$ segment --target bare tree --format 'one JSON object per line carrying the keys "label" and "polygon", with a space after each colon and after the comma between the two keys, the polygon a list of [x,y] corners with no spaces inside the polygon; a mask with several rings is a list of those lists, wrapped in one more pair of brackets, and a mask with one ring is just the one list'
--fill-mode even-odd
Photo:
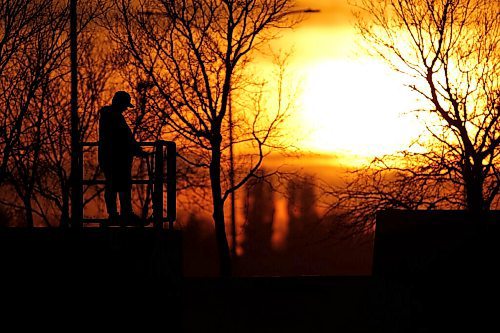
{"label": "bare tree", "polygon": [[255,113],[245,115],[249,131],[244,131],[246,137],[240,136],[241,146],[255,151],[252,159],[248,159],[246,172],[241,172],[233,187],[228,186],[227,174],[226,151],[228,147],[228,100],[230,94],[236,95],[243,69],[249,62],[254,51],[277,36],[279,29],[291,27],[296,22],[288,18],[294,4],[292,0],[275,0],[215,1],[195,0],[171,1],[163,0],[134,2],[126,0],[116,0],[118,15],[110,24],[111,37],[120,47],[120,52],[128,56],[133,66],[137,66],[154,86],[154,110],[166,120],[166,126],[182,138],[183,157],[191,164],[208,171],[213,213],[222,275],[229,275],[231,270],[230,255],[225,227],[224,204],[229,195],[243,185],[254,176],[261,165],[271,140],[271,135],[282,122],[285,111],[285,104],[277,111],[264,113],[262,109]]}
{"label": "bare tree", "polygon": [[[70,210],[70,154],[71,150],[70,115],[67,111],[69,109],[70,97],[68,81],[68,68],[67,63],[59,69],[61,74],[60,79],[52,81],[47,99],[46,121],[42,129],[49,134],[45,140],[42,153],[42,161],[43,175],[38,180],[36,190],[39,195],[45,199],[45,210],[53,210],[51,217],[59,220],[61,226],[68,225]],[[78,69],[79,85],[79,110],[80,122],[79,137],[81,142],[96,141],[98,110],[104,103],[109,82],[113,73],[111,53],[104,48],[100,47],[95,35],[99,33],[97,27],[90,25],[79,33],[79,65]],[[84,166],[87,171],[86,177],[96,179],[99,175],[95,148],[88,148],[85,152]],[[102,189],[85,187],[86,199],[83,203],[87,203],[100,194]],[[70,61],[66,56],[65,61]]]}
{"label": "bare tree", "polygon": [[[26,37],[11,56],[1,75],[0,98],[4,111],[1,116],[5,129],[0,135],[3,146],[2,167],[5,187],[18,196],[9,195],[1,196],[2,204],[24,212],[27,225],[34,226],[35,216],[46,225],[50,226],[57,217],[67,222],[69,214],[69,145],[68,82],[69,70],[68,3],[64,1],[43,1],[31,0],[26,2],[26,9],[19,14],[23,17],[29,14],[34,16],[24,28]],[[93,37],[88,25],[98,14],[98,0],[81,5],[81,11],[79,29],[81,45],[80,62],[80,80],[84,83],[81,87],[81,141],[88,139],[89,133],[95,132],[95,116],[103,86],[103,82],[109,75],[109,68],[100,71],[96,61],[96,50],[89,50]],[[15,20],[12,16],[6,20]]]}
{"label": "bare tree", "polygon": [[47,134],[41,130],[46,119],[46,99],[50,82],[63,61],[66,47],[64,28],[66,24],[65,11],[65,6],[43,2],[31,1],[26,5],[36,11],[36,18],[30,21],[26,28],[29,32],[29,37],[25,39],[12,56],[9,66],[3,72],[1,92],[4,109],[3,118],[6,123],[6,129],[2,134],[5,146],[3,160],[3,168],[4,180],[14,189],[22,203],[26,214],[26,222],[28,226],[33,226],[34,222],[33,217],[34,212],[41,216],[48,223],[41,209],[34,210],[33,204],[40,206],[34,197],[36,180],[40,177],[39,170],[41,150]]}
{"label": "bare tree", "polygon": [[463,192],[460,186],[455,185],[455,181],[438,173],[429,172],[428,160],[424,157],[415,156],[407,157],[403,154],[398,155],[389,155],[374,159],[368,166],[354,170],[348,173],[344,184],[333,188],[327,185],[321,187],[327,194],[324,200],[327,207],[325,218],[334,213],[339,224],[346,229],[346,233],[352,236],[374,232],[376,214],[379,211],[389,209],[420,210],[445,209],[463,209],[465,205],[463,198]]}
{"label": "bare tree", "polygon": [[[20,98],[19,89],[16,84],[20,78],[17,72],[25,52],[39,33],[47,26],[39,16],[47,12],[51,1],[13,0],[0,1],[0,86],[3,111],[0,116],[0,183],[4,182],[8,171],[8,167],[14,148],[19,141],[23,127],[23,123],[27,116],[28,108],[17,109],[14,111],[10,103]],[[30,89],[26,96],[30,102],[34,95],[34,90]]]}
{"label": "bare tree", "polygon": [[381,57],[395,70],[407,75],[409,88],[423,100],[424,104],[416,113],[425,123],[427,131],[407,150],[400,153],[375,159],[367,170],[359,170],[349,179],[347,194],[341,195],[336,207],[357,213],[358,218],[373,220],[375,210],[389,207],[410,209],[463,208],[478,213],[498,205],[500,150],[500,101],[499,97],[500,51],[500,2],[496,0],[359,0],[358,5],[358,30],[367,43],[367,48],[373,55]]}

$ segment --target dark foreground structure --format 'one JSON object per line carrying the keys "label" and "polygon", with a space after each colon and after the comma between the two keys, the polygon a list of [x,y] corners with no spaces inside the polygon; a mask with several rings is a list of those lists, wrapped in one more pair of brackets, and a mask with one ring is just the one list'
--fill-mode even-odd
{"label": "dark foreground structure", "polygon": [[10,284],[23,282],[52,285],[101,285],[109,283],[133,285],[148,282],[171,282],[182,277],[181,235],[180,231],[159,230],[154,228],[115,227],[113,228],[90,228],[68,229],[46,228],[8,228],[0,229],[0,261],[3,282]]}
{"label": "dark foreground structure", "polygon": [[500,258],[500,211],[489,212],[480,217],[461,211],[386,211],[378,213],[374,247],[373,284],[372,290],[373,308],[379,307],[383,313],[377,327],[377,331],[419,332],[450,332],[464,330],[479,332],[498,331],[500,324],[498,320],[498,301],[500,294],[498,265]]}
{"label": "dark foreground structure", "polygon": [[112,328],[127,327],[132,320],[142,331],[227,332],[406,332],[497,331],[500,325],[497,320],[500,276],[497,267],[500,257],[500,212],[492,212],[478,220],[462,212],[441,211],[425,212],[387,211],[378,215],[375,239],[373,276],[351,277],[273,277],[218,279],[203,279],[183,278],[181,270],[181,238],[179,232],[149,228],[120,228],[71,230],[27,229],[9,229],[0,231],[0,252],[3,291],[11,296],[2,299],[12,309],[22,309],[23,316],[30,317],[44,310],[78,323],[85,313],[86,322],[100,326],[102,321]]}
{"label": "dark foreground structure", "polygon": [[82,331],[108,331],[113,332],[138,326],[142,331],[152,331],[154,327],[167,325],[174,331],[179,331],[181,323],[180,293],[182,272],[181,233],[175,230],[131,227],[110,227],[106,228],[83,228],[67,229],[45,228],[0,228],[0,280],[1,296],[0,327],[28,328],[40,332],[47,330],[61,329],[67,332]]}

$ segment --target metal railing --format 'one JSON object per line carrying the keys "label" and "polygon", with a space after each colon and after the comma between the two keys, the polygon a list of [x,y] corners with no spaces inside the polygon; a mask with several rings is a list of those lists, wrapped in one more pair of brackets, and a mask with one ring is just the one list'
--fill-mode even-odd
{"label": "metal railing", "polygon": [[[162,228],[164,223],[168,221],[169,229],[173,229],[173,224],[176,219],[176,146],[175,142],[159,140],[155,142],[138,142],[141,147],[154,147],[154,171],[151,179],[151,173],[148,179],[132,179],[132,184],[148,185],[152,185],[152,193],[153,215],[152,217],[155,227]],[[83,179],[83,172],[82,170],[81,194],[82,201],[79,208],[81,211],[82,223],[98,223],[105,224],[108,219],[90,218],[84,218],[83,187],[86,186],[104,185],[107,182],[103,179]],[[82,142],[81,147],[97,147],[99,142]],[[80,161],[84,161],[84,149],[81,149]],[[164,216],[164,209],[166,206],[166,216]],[[164,188],[166,183],[166,199]]]}

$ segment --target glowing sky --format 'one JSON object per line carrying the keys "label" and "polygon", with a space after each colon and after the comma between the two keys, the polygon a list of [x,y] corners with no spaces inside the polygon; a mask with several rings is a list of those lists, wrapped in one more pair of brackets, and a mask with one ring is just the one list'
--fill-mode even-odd
{"label": "glowing sky", "polygon": [[317,152],[337,154],[346,156],[357,155],[368,157],[396,151],[407,147],[410,140],[420,132],[421,128],[412,116],[403,114],[416,108],[416,96],[405,87],[403,79],[397,75],[384,63],[365,54],[359,44],[359,38],[354,27],[354,20],[347,0],[304,0],[299,2],[300,8],[320,8],[320,13],[312,14],[294,30],[285,32],[282,38],[273,46],[283,50],[293,47],[294,52],[291,65],[296,80],[301,82],[301,91],[298,98],[299,110],[295,121],[299,123],[302,131],[301,147]]}

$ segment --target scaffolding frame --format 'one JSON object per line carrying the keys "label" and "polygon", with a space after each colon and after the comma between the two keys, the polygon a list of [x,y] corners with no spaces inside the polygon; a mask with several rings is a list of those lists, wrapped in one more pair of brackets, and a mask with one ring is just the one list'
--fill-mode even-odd
{"label": "scaffolding frame", "polygon": [[[175,142],[159,140],[154,142],[138,142],[141,147],[154,147],[154,172],[152,178],[142,179],[132,179],[132,184],[153,185],[153,191],[151,199],[153,206],[153,218],[154,228],[163,229],[164,223],[168,222],[168,228],[172,231],[177,212],[176,203],[177,199],[176,194],[176,163],[177,151]],[[81,179],[78,197],[81,199],[76,206],[79,215],[83,224],[94,223],[99,223],[104,226],[108,219],[88,218],[84,218],[84,205],[83,198],[84,186],[106,185],[105,179],[84,179],[83,166],[79,178]],[[82,142],[80,147],[97,147],[99,142]],[[79,158],[83,163],[85,150],[82,148],[79,152]],[[166,207],[166,216],[164,216],[164,211]],[[166,185],[166,194],[163,186]]]}

